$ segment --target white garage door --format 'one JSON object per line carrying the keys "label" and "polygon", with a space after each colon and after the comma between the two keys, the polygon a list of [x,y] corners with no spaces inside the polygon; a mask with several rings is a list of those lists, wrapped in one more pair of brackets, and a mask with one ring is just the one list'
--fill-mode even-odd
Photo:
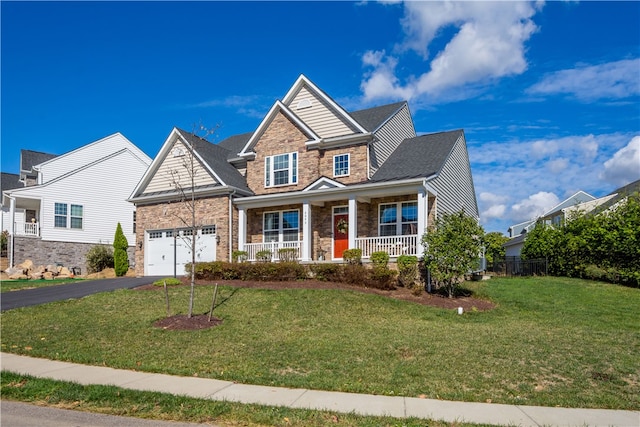
{"label": "white garage door", "polygon": [[[175,230],[156,230],[147,232],[145,256],[145,275],[162,276],[173,276],[174,270],[178,276],[186,275],[185,265],[192,261],[191,246],[192,242],[191,229],[179,229]],[[216,260],[216,241],[215,226],[207,226],[198,230],[196,238],[196,262],[207,262]]]}

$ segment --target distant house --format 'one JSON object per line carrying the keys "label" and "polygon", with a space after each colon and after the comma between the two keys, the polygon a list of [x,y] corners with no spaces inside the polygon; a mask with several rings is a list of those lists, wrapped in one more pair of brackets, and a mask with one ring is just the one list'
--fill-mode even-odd
{"label": "distant house", "polygon": [[[184,264],[190,261],[190,233],[187,204],[183,203],[184,196],[195,196],[198,228],[197,261],[230,260],[234,250],[246,251],[251,262],[262,252],[267,251],[277,260],[281,249],[290,249],[301,262],[323,259],[341,261],[345,249],[360,248],[365,260],[375,251],[387,251],[392,258],[402,254],[422,255],[421,236],[439,213],[463,210],[477,220],[478,211],[464,133],[460,130],[417,136],[407,102],[399,102],[350,113],[304,76],[300,76],[282,99],[275,102],[255,131],[230,137],[215,145],[189,132],[174,127],[129,200],[136,205],[137,219],[136,273],[145,275],[184,274]],[[188,172],[192,152],[194,160],[194,187]]]}
{"label": "distant house", "polygon": [[111,244],[119,221],[133,250],[135,240],[134,221],[134,209],[127,199],[151,162],[150,158],[120,133],[116,133],[60,156],[26,150],[21,151],[21,169],[18,182],[5,190],[3,177],[2,201],[3,211],[3,228],[9,231],[11,237],[8,253],[11,266],[30,258],[36,265],[63,264],[69,267],[85,267],[85,254],[90,247],[96,244]]}
{"label": "distant house", "polygon": [[640,191],[640,179],[616,190],[611,193],[600,198],[596,198],[582,191],[578,192],[543,214],[537,219],[513,225],[508,229],[511,239],[503,245],[507,257],[515,256],[519,257],[523,248],[527,233],[531,231],[539,223],[543,223],[546,225],[558,226],[564,223],[565,220],[570,219],[571,215],[578,212],[585,213],[599,213],[611,208],[631,194]]}

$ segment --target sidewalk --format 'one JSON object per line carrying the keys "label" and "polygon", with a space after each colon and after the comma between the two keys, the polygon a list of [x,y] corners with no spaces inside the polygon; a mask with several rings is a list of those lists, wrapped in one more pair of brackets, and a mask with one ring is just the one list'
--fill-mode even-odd
{"label": "sidewalk", "polygon": [[113,385],[131,390],[153,391],[204,399],[330,411],[376,416],[413,417],[451,422],[464,422],[523,427],[556,426],[595,427],[600,426],[640,427],[640,411],[564,408],[458,402],[402,397],[383,396],[247,385],[212,379],[173,376],[46,360],[4,353],[0,353],[2,370],[39,377],[74,382],[81,384]]}

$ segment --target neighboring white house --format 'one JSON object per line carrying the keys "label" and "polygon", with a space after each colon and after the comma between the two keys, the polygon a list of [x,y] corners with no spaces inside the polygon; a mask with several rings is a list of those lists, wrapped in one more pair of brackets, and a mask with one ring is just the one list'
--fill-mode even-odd
{"label": "neighboring white house", "polygon": [[2,191],[2,207],[8,207],[8,219],[3,225],[10,233],[8,253],[10,266],[31,258],[35,265],[61,264],[70,267],[80,267],[85,269],[85,255],[89,248],[96,244],[112,244],[118,221],[132,249],[135,242],[135,207],[126,201],[152,161],[148,156],[119,132],[59,156],[49,155],[49,159],[31,167],[30,171],[21,170],[21,177],[24,187]]}
{"label": "neighboring white house", "polygon": [[582,191],[579,191],[559,204],[552,208],[536,219],[513,225],[508,230],[511,239],[504,244],[505,252],[505,256],[510,257],[519,257],[524,246],[527,233],[534,229],[537,223],[543,223],[547,225],[557,226],[562,224],[565,220],[570,218],[572,214],[580,212],[582,213],[597,212],[608,209],[613,205],[634,192],[637,192],[640,188],[640,180],[617,189],[605,196],[597,198]]}

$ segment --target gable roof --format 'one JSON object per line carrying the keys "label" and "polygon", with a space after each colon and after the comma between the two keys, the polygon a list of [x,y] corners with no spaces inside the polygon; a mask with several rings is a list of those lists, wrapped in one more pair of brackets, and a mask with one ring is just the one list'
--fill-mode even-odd
{"label": "gable roof", "polygon": [[350,115],[364,127],[368,132],[374,132],[407,103],[405,100],[400,102],[394,103],[351,112]]}
{"label": "gable roof", "polygon": [[371,181],[375,182],[422,177],[428,177],[439,173],[458,140],[462,137],[462,130],[456,130],[431,134],[405,139],[381,166],[372,177]]}
{"label": "gable roof", "polygon": [[20,167],[21,171],[31,172],[33,167],[34,166],[52,159],[59,156],[58,155],[47,153],[29,150],[21,149],[21,154]]}
{"label": "gable roof", "polygon": [[20,179],[20,175],[16,174],[1,172],[0,182],[1,192],[13,189],[20,188],[24,186]]}
{"label": "gable roof", "polygon": [[246,181],[237,169],[230,164],[227,160],[233,153],[221,146],[212,143],[194,134],[178,128],[176,128],[179,134],[192,146],[194,150],[201,158],[205,162],[210,166],[212,170],[224,184],[230,186],[253,193],[248,187]]}
{"label": "gable roof", "polygon": [[613,206],[619,202],[623,199],[631,195],[636,194],[640,194],[640,179],[639,179],[615,190],[608,195],[610,196],[614,196],[602,204],[592,211],[595,214],[605,211]]}
{"label": "gable roof", "polygon": [[217,145],[229,151],[228,160],[230,160],[238,157],[239,154],[243,148],[249,140],[253,134],[253,132],[243,133],[244,134],[233,135],[219,142]]}

